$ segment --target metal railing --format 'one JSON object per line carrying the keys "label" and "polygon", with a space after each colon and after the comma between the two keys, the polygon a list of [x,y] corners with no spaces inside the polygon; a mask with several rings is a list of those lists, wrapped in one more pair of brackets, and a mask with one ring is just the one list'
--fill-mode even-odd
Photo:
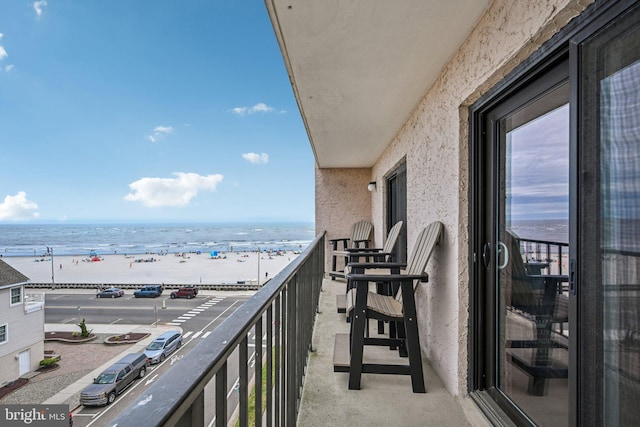
{"label": "metal railing", "polygon": [[[312,350],[312,336],[324,272],[324,233],[315,239],[303,253],[233,313],[207,337],[176,363],[109,424],[113,426],[227,426],[230,417],[227,396],[236,394],[228,389],[228,377],[234,378],[236,369],[238,376],[238,418],[240,427],[249,425],[249,392],[252,387],[255,396],[252,425],[295,426],[309,354]],[[254,369],[253,379],[249,378],[249,346],[255,342]],[[264,406],[262,389],[266,390]],[[253,331],[255,339],[248,338]],[[266,383],[263,389],[263,376]]]}
{"label": "metal railing", "polygon": [[522,238],[520,239],[521,251],[524,255],[525,263],[532,264],[537,261],[548,264],[545,266],[538,266],[542,269],[547,269],[547,274],[554,274],[561,275],[565,274],[566,265],[564,263],[569,252],[567,243],[543,240],[539,240]]}

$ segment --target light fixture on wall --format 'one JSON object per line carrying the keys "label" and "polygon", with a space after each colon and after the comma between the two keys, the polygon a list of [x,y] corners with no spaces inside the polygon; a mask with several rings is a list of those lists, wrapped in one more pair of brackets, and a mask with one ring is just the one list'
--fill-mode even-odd
{"label": "light fixture on wall", "polygon": [[372,192],[376,190],[376,182],[374,181],[372,182],[370,182],[367,187],[370,192]]}

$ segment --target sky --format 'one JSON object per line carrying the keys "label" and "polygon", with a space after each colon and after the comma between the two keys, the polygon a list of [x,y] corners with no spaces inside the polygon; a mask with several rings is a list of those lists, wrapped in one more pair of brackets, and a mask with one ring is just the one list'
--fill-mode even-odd
{"label": "sky", "polygon": [[512,220],[537,220],[560,219],[568,221],[569,211],[569,105],[565,104],[511,131],[508,136],[509,164],[507,168],[507,212]]}
{"label": "sky", "polygon": [[314,221],[314,158],[264,3],[250,0],[129,1],[123,0],[3,0],[0,4],[0,223],[117,222],[175,222]]}

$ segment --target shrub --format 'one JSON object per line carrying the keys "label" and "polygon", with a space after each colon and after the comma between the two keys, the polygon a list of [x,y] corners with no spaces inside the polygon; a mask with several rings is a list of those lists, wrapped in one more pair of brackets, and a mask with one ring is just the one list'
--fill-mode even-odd
{"label": "shrub", "polygon": [[43,367],[48,367],[56,364],[58,360],[57,358],[45,358],[39,362],[39,365]]}
{"label": "shrub", "polygon": [[81,336],[84,338],[88,337],[91,333],[91,330],[88,330],[85,321],[84,317],[82,320],[77,326],[80,327],[81,331]]}

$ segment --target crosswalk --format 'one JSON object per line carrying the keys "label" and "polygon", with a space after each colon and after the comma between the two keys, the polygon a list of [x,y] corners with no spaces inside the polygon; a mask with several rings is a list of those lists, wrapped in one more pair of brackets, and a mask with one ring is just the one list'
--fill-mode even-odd
{"label": "crosswalk", "polygon": [[[171,321],[166,323],[168,325],[177,326],[181,326],[185,322],[195,317],[199,314],[214,306],[226,298],[224,297],[212,297],[207,300],[203,303],[197,307],[189,310],[188,312],[184,313]],[[184,333],[183,337],[188,337]]]}

